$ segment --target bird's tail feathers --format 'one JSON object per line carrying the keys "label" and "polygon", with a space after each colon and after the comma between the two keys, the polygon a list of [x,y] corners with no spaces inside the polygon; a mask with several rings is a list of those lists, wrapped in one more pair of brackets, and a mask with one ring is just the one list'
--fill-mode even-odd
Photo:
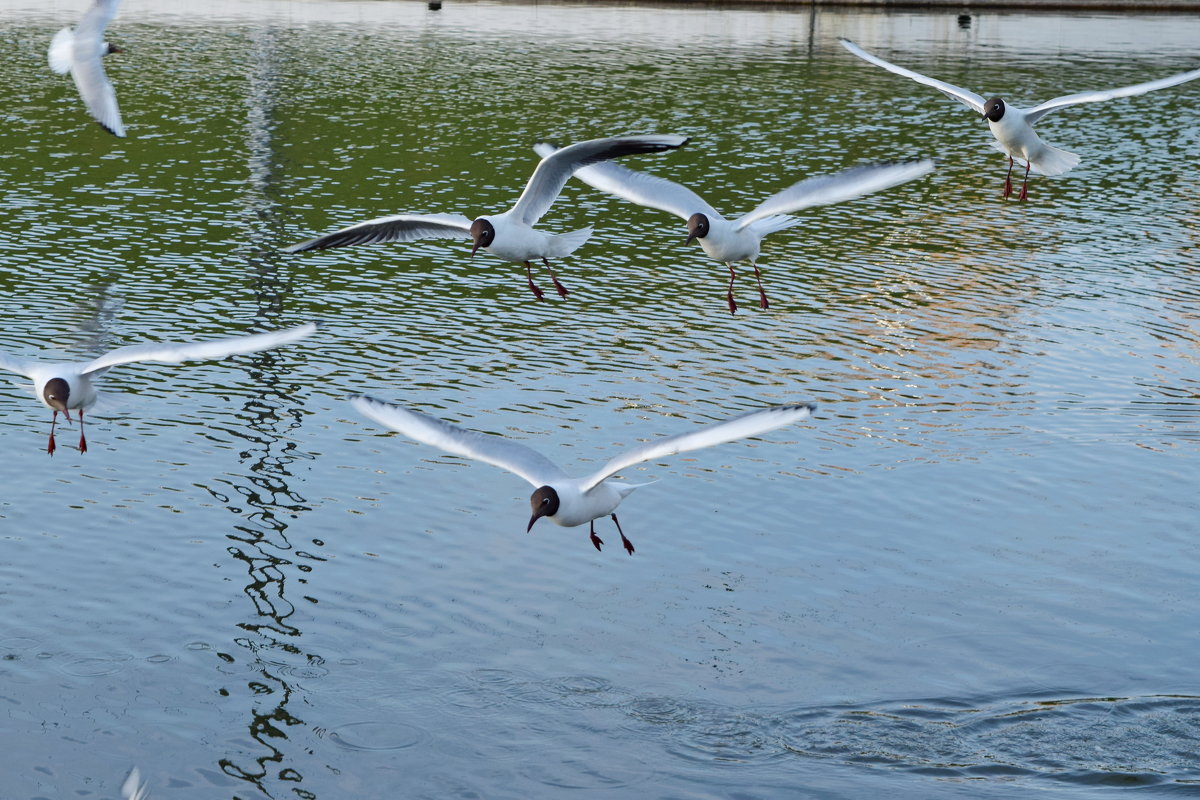
{"label": "bird's tail feathers", "polygon": [[566,233],[553,235],[551,239],[551,251],[548,255],[552,257],[562,257],[571,253],[583,245],[591,236],[593,230],[591,226]]}
{"label": "bird's tail feathers", "polygon": [[73,30],[68,27],[60,30],[53,36],[48,52],[49,67],[56,73],[64,74],[70,71],[74,36]]}
{"label": "bird's tail feathers", "polygon": [[[1080,157],[1076,154],[1054,147],[1043,142],[1042,148],[1037,157],[1029,162],[1032,172],[1048,176],[1054,176],[1062,174],[1075,167],[1080,162]],[[992,142],[995,148],[1006,155],[1009,155],[999,142]]]}

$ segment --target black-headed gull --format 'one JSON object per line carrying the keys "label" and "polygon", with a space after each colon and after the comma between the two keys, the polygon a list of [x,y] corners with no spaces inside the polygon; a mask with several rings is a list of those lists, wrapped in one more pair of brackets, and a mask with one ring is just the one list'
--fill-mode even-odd
{"label": "black-headed gull", "polygon": [[122,52],[121,48],[113,46],[103,39],[105,28],[116,13],[120,0],[95,0],[75,29],[63,28],[52,39],[48,53],[49,66],[58,74],[70,73],[89,112],[103,128],[119,138],[126,135],[113,87],[104,70],[101,61],[102,57],[113,52]]}
{"label": "black-headed gull", "polygon": [[314,333],[319,328],[320,322],[312,322],[288,329],[244,336],[192,343],[151,343],[121,347],[88,362],[76,363],[60,363],[26,360],[0,353],[0,369],[18,373],[33,380],[35,394],[53,413],[47,452],[53,454],[56,449],[54,432],[58,413],[62,412],[69,423],[71,409],[77,409],[80,426],[79,451],[87,452],[82,412],[96,402],[98,394],[93,382],[114,366],[134,362],[178,363],[187,361],[216,360],[227,356],[262,351],[298,341]]}
{"label": "black-headed gull", "polygon": [[1200,78],[1200,68],[1153,81],[1114,89],[1083,92],[1058,97],[1026,110],[1007,103],[1000,97],[985,98],[973,92],[893,64],[866,51],[849,40],[841,39],[841,44],[851,53],[868,62],[936,89],[978,113],[986,120],[995,139],[994,146],[1010,158],[1002,196],[1008,198],[1012,192],[1011,176],[1014,158],[1026,161],[1024,180],[1018,200],[1027,200],[1027,184],[1030,170],[1048,176],[1063,174],[1078,164],[1080,156],[1049,145],[1038,136],[1033,127],[1045,114],[1074,105],[1139,95]]}
{"label": "black-headed gull", "polygon": [[350,400],[359,412],[382,425],[444,452],[479,460],[512,472],[536,487],[530,499],[532,510],[527,533],[542,516],[565,528],[589,523],[591,540],[598,551],[603,543],[594,531],[594,520],[606,515],[611,516],[621,536],[623,545],[631,556],[635,549],[621,529],[614,511],[625,498],[636,489],[650,484],[627,484],[608,481],[610,477],[637,463],[759,435],[808,418],[815,408],[811,403],[775,406],[751,412],[689,432],[656,439],[633,448],[613,458],[593,474],[580,478],[569,477],[562,469],[533,449],[511,440],[464,429],[439,419],[367,396],[356,396]]}
{"label": "black-headed gull", "polygon": [[[769,306],[757,262],[761,241],[768,234],[800,224],[803,220],[787,215],[805,208],[847,201],[923,176],[935,168],[932,160],[871,164],[852,168],[832,175],[815,177],[798,182],[768,198],[751,211],[729,221],[690,189],[668,180],[611,163],[602,163],[577,169],[574,176],[597,189],[635,203],[672,213],[687,221],[687,242],[698,240],[706,254],[728,266],[730,275],[727,297],[730,313],[737,311],[732,291],[735,278],[734,261],[748,261],[754,269],[760,296],[760,308]],[[534,148],[539,155],[546,156],[556,151],[554,145],[540,141]]]}
{"label": "black-headed gull", "polygon": [[540,301],[544,293],[532,280],[530,261],[540,259],[546,265],[558,294],[564,298],[568,293],[551,269],[548,259],[565,257],[586,242],[593,230],[589,227],[562,234],[547,234],[532,227],[549,210],[572,173],[582,166],[628,155],[660,152],[680,147],[688,141],[687,137],[672,135],[646,135],[604,138],[573,144],[540,161],[515,205],[503,213],[481,216],[473,220],[458,214],[400,214],[367,221],[285,248],[285,253],[361,244],[411,241],[423,238],[469,238],[473,241],[472,256],[481,248],[507,261],[524,264],[530,289]]}

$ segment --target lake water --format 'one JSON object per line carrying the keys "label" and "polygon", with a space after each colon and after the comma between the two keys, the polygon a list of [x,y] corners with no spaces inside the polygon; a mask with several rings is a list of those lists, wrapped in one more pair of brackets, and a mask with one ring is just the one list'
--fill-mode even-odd
{"label": "lake water", "polygon": [[[1195,16],[958,15],[569,4],[282,2],[125,2],[108,35],[127,52],[107,59],[130,137],[117,141],[90,122],[69,79],[46,70],[47,41],[85,2],[0,0],[5,98],[0,144],[0,351],[81,359],[124,344],[233,335],[323,318],[327,328],[303,344],[215,363],[120,366],[104,380],[111,398],[89,418],[89,449],[44,453],[50,414],[10,381],[0,383],[0,733],[4,798],[112,798],[135,763],[158,798],[465,798],[1076,797],[1122,786],[1200,792],[1199,556],[1200,344],[1200,128],[1194,122],[1198,83],[1047,116],[1041,134],[1083,158],[1065,177],[1033,179],[1027,204],[1000,199],[1005,163],[980,120],[936,92],[856,60],[837,45],[839,35],[922,72],[1026,106],[1071,91],[1131,84],[1197,67]],[[283,256],[279,247],[382,213],[503,210],[537,163],[531,144],[645,131],[690,134],[687,148],[627,163],[692,185],[721,210],[738,214],[792,181],[873,160],[938,155],[934,176],[851,203],[803,212],[804,225],[769,237],[760,263],[772,308],[760,311],[751,279],[738,282],[739,314],[725,310],[725,269],[683,242],[683,221],[570,184],[541,227],[558,233],[595,223],[593,240],[556,266],[571,296],[534,302],[520,269],[446,240]],[[528,487],[516,476],[412,443],[360,418],[343,398],[360,391],[534,445],[575,472],[592,469],[616,449],[770,403],[816,401],[811,423],[626,471],[630,480],[662,479],[621,506],[622,525],[639,550],[629,558],[603,519],[604,553],[579,529],[540,524],[526,535]]]}

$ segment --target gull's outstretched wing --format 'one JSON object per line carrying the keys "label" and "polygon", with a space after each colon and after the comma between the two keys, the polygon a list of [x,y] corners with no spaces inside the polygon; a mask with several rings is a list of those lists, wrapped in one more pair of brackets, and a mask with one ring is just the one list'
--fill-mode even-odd
{"label": "gull's outstretched wing", "polygon": [[478,460],[501,468],[520,476],[536,488],[568,477],[558,466],[531,448],[500,436],[489,435],[465,429],[436,418],[367,396],[356,396],[349,400],[359,412],[378,423],[417,441],[447,453]]}
{"label": "gull's outstretched wing", "polygon": [[779,192],[736,220],[736,230],[742,230],[757,220],[770,216],[788,214],[804,208],[841,202],[849,200],[903,183],[928,174],[935,168],[934,160],[926,160],[892,163],[878,163],[851,168],[833,175],[813,177],[797,183]]}
{"label": "gull's outstretched wing", "polygon": [[527,225],[533,225],[547,212],[572,174],[581,167],[619,157],[636,154],[661,152],[681,147],[688,141],[687,137],[672,135],[646,135],[602,138],[573,144],[550,153],[539,162],[520,197],[509,213]]}
{"label": "gull's outstretched wing", "polygon": [[917,82],[937,89],[953,99],[958,101],[980,114],[984,112],[985,101],[983,97],[973,92],[893,64],[866,51],[847,39],[839,39],[840,43],[850,52],[860,58],[894,73],[907,77]]}
{"label": "gull's outstretched wing", "polygon": [[185,343],[154,343],[120,347],[82,366],[82,374],[100,372],[120,364],[143,361],[170,363],[199,360],[215,360],[231,355],[255,352],[273,348],[298,341],[314,333],[321,323],[311,322],[289,329],[201,342]]}
{"label": "gull's outstretched wing", "polygon": [[1153,81],[1114,89],[1082,92],[1051,99],[1027,111],[1025,119],[1028,124],[1033,125],[1049,112],[1074,105],[1139,95],[1155,90],[1169,87],[1200,78],[1200,68]]}
{"label": "gull's outstretched wing", "polygon": [[105,28],[116,12],[120,0],[96,0],[81,19],[73,34],[70,71],[79,92],[89,112],[98,123],[113,135],[124,138],[125,132],[114,90],[103,68],[102,59],[107,52],[103,37]]}
{"label": "gull's outstretched wing", "polygon": [[33,378],[33,372],[38,368],[38,362],[30,361],[13,357],[0,352],[0,369],[22,375],[26,377]]}
{"label": "gull's outstretched wing", "polygon": [[[687,220],[695,213],[702,213],[709,217],[721,218],[720,214],[694,192],[681,184],[653,175],[635,171],[613,162],[604,162],[579,168],[574,173],[575,177],[596,189],[639,205],[666,211]],[[534,145],[535,151],[545,158],[558,150],[552,143],[540,142]]]}
{"label": "gull's outstretched wing", "polygon": [[293,253],[317,249],[323,249],[354,245],[390,242],[406,242],[428,238],[470,238],[471,220],[462,215],[454,214],[401,214],[378,218],[350,226],[313,239],[283,248],[283,252]]}
{"label": "gull's outstretched wing", "polygon": [[580,488],[586,492],[609,477],[634,464],[683,452],[705,448],[743,438],[756,436],[786,425],[808,418],[815,409],[814,404],[793,404],[771,407],[747,413],[722,422],[705,426],[695,431],[657,439],[634,448],[613,458],[597,472],[583,480]]}

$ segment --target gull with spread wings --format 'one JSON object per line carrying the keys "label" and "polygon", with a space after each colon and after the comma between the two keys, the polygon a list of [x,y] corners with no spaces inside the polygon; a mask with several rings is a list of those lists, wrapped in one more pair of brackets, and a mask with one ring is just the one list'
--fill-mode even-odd
{"label": "gull with spread wings", "polygon": [[594,531],[594,520],[609,514],[616,525],[625,549],[632,555],[635,548],[622,531],[614,511],[626,497],[636,489],[650,484],[630,484],[608,481],[611,477],[634,464],[759,435],[808,418],[815,409],[813,404],[796,404],[768,407],[705,426],[693,431],[652,440],[616,456],[593,474],[580,478],[571,478],[561,468],[533,449],[509,439],[464,429],[439,419],[367,396],[351,397],[351,402],[360,413],[382,425],[444,452],[478,460],[512,472],[536,487],[530,499],[532,512],[527,531],[543,516],[559,526],[573,527],[589,522],[591,541],[598,551],[603,543]]}
{"label": "gull with spread wings", "polygon": [[543,291],[533,282],[530,262],[539,259],[545,264],[560,298],[569,293],[555,275],[548,259],[564,257],[583,245],[591,235],[591,227],[560,234],[548,234],[533,227],[550,208],[573,172],[586,165],[629,155],[660,152],[681,147],[688,141],[687,137],[672,135],[645,135],[602,138],[574,144],[544,158],[539,162],[520,197],[511,209],[498,214],[480,216],[473,220],[458,214],[402,214],[372,219],[283,249],[290,253],[352,245],[388,242],[406,242],[427,238],[470,238],[473,243],[471,255],[482,249],[506,261],[524,264],[527,273],[528,287],[538,300],[543,300]]}
{"label": "gull with spread wings", "polygon": [[231,355],[249,353],[274,348],[303,339],[316,331],[321,323],[311,322],[290,329],[208,341],[187,343],[153,343],[121,347],[88,362],[76,363],[60,363],[21,359],[0,352],[0,369],[23,375],[34,381],[33,390],[39,400],[53,412],[47,452],[52,454],[56,451],[55,426],[60,411],[70,423],[70,410],[76,409],[80,426],[79,451],[87,452],[87,444],[84,432],[84,410],[95,404],[99,394],[93,382],[114,366],[135,362],[177,363],[220,359]]}
{"label": "gull with spread wings", "polygon": [[999,96],[986,99],[978,94],[891,63],[864,50],[849,40],[841,39],[843,47],[863,60],[936,89],[971,109],[986,119],[995,138],[994,146],[1010,158],[1002,197],[1008,198],[1012,192],[1011,174],[1015,157],[1026,162],[1024,181],[1018,199],[1026,201],[1029,170],[1049,176],[1065,173],[1079,163],[1077,155],[1049,145],[1037,135],[1033,126],[1050,112],[1075,105],[1138,95],[1200,78],[1200,68],[1153,81],[1113,89],[1083,92],[1057,97],[1029,109],[1023,109],[1007,103]]}

